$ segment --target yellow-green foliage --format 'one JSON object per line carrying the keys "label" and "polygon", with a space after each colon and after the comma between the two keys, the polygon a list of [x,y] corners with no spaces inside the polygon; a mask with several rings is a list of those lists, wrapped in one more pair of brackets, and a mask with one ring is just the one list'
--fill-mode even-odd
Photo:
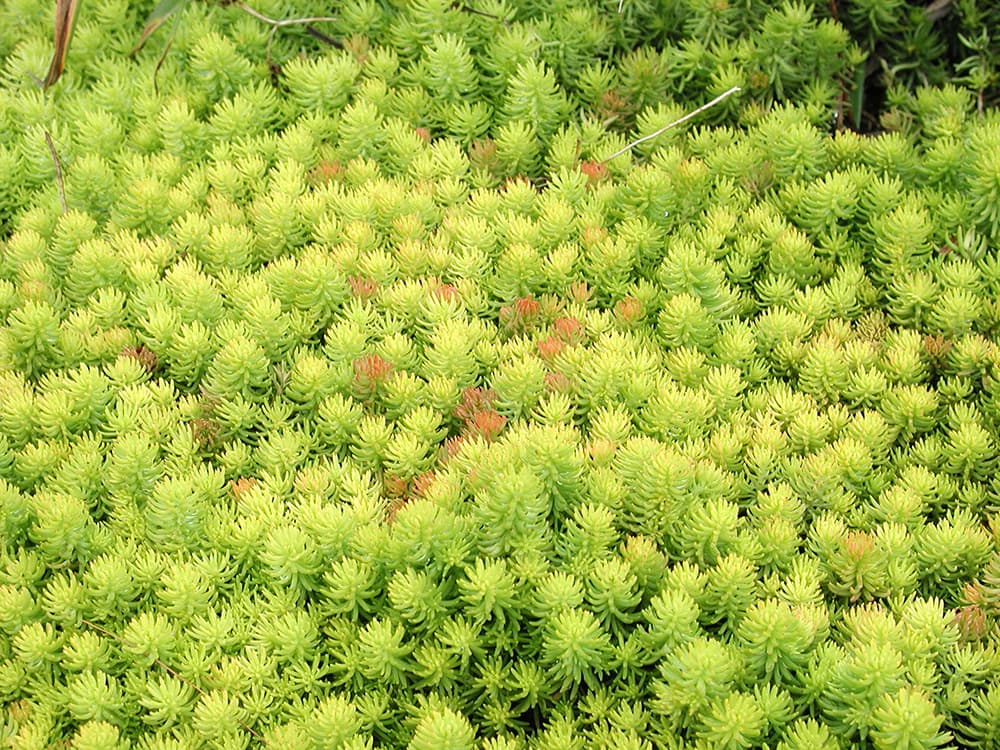
{"label": "yellow-green foliage", "polygon": [[[292,24],[275,33],[235,4],[188,3],[153,83],[166,32],[127,57],[151,3],[85,3],[63,79],[43,95],[34,82],[50,55],[49,8],[21,1],[0,8],[0,578],[0,743],[10,748],[533,748],[992,748],[1000,741],[997,623],[1000,616],[1000,350],[1000,120],[971,83],[892,93],[886,131],[864,136],[843,128],[845,99],[860,53],[825,3],[577,2],[345,2],[319,31],[343,44],[335,49]],[[737,84],[740,95],[606,163],[602,159]],[[846,25],[884,31],[898,2],[851,3]],[[321,2],[261,2],[258,10],[280,19],[331,12]]]}

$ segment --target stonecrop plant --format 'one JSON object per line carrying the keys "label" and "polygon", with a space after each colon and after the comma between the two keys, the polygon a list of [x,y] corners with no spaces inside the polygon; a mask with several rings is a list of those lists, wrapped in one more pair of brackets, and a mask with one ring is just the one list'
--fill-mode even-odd
{"label": "stonecrop plant", "polygon": [[[57,83],[39,87],[52,55],[51,6],[31,0],[7,0],[0,10],[0,746],[14,750],[240,750],[259,747],[287,750],[656,750],[997,748],[1000,740],[1000,152],[994,3],[966,0],[927,9],[908,2],[487,0],[189,2],[135,50],[153,2],[84,3]],[[881,80],[881,120],[870,120]]]}

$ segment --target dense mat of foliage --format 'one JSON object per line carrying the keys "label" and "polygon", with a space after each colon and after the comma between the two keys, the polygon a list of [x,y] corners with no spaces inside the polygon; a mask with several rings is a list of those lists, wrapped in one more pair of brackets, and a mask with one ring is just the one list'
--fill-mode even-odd
{"label": "dense mat of foliage", "polygon": [[[852,3],[834,20],[835,4],[665,2],[527,4],[347,1],[321,33],[345,44],[338,50],[291,26],[276,33],[237,6],[188,5],[153,83],[168,33],[128,58],[150,4],[111,0],[85,6],[62,81],[44,95],[36,85],[51,56],[50,7],[10,0],[0,10],[0,639],[0,741],[10,748],[403,748],[875,748],[996,747],[1000,740],[1000,478],[1000,118],[974,80],[934,89],[893,86],[883,132],[870,138],[844,129],[856,69],[881,43],[858,32],[903,3]],[[745,89],[701,117],[606,163],[601,159],[736,84]],[[322,3],[262,1],[254,8],[275,18],[330,12]],[[954,24],[977,10],[956,2]]]}

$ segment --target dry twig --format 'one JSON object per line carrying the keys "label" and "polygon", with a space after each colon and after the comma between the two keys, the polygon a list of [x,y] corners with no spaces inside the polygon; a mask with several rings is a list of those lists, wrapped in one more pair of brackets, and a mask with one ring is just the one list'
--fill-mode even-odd
{"label": "dry twig", "polygon": [[[334,22],[338,19],[334,17],[323,16],[295,18],[281,20],[271,18],[259,12],[245,3],[239,2],[238,7],[256,19],[271,26],[267,41],[266,54],[267,63],[270,68],[271,64],[271,48],[274,35],[277,29],[289,26],[325,22]],[[324,36],[324,41],[330,38]]]}

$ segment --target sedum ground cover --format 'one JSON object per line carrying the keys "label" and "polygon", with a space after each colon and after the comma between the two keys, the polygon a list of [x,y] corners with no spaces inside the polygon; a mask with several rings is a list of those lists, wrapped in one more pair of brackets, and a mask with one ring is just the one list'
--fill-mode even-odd
{"label": "sedum ground cover", "polygon": [[[1000,482],[997,478],[1000,417],[1000,136],[990,3],[958,2],[939,17],[901,2],[564,2],[315,2],[187,3],[135,55],[130,54],[153,4],[111,0],[83,5],[62,79],[44,93],[38,86],[52,54],[50,6],[10,0],[0,8],[0,735],[4,747],[86,750],[216,748],[574,750],[586,748],[996,748],[1000,742]],[[741,92],[611,160],[607,157],[737,85]],[[332,14],[336,21],[275,26],[262,22]]]}

